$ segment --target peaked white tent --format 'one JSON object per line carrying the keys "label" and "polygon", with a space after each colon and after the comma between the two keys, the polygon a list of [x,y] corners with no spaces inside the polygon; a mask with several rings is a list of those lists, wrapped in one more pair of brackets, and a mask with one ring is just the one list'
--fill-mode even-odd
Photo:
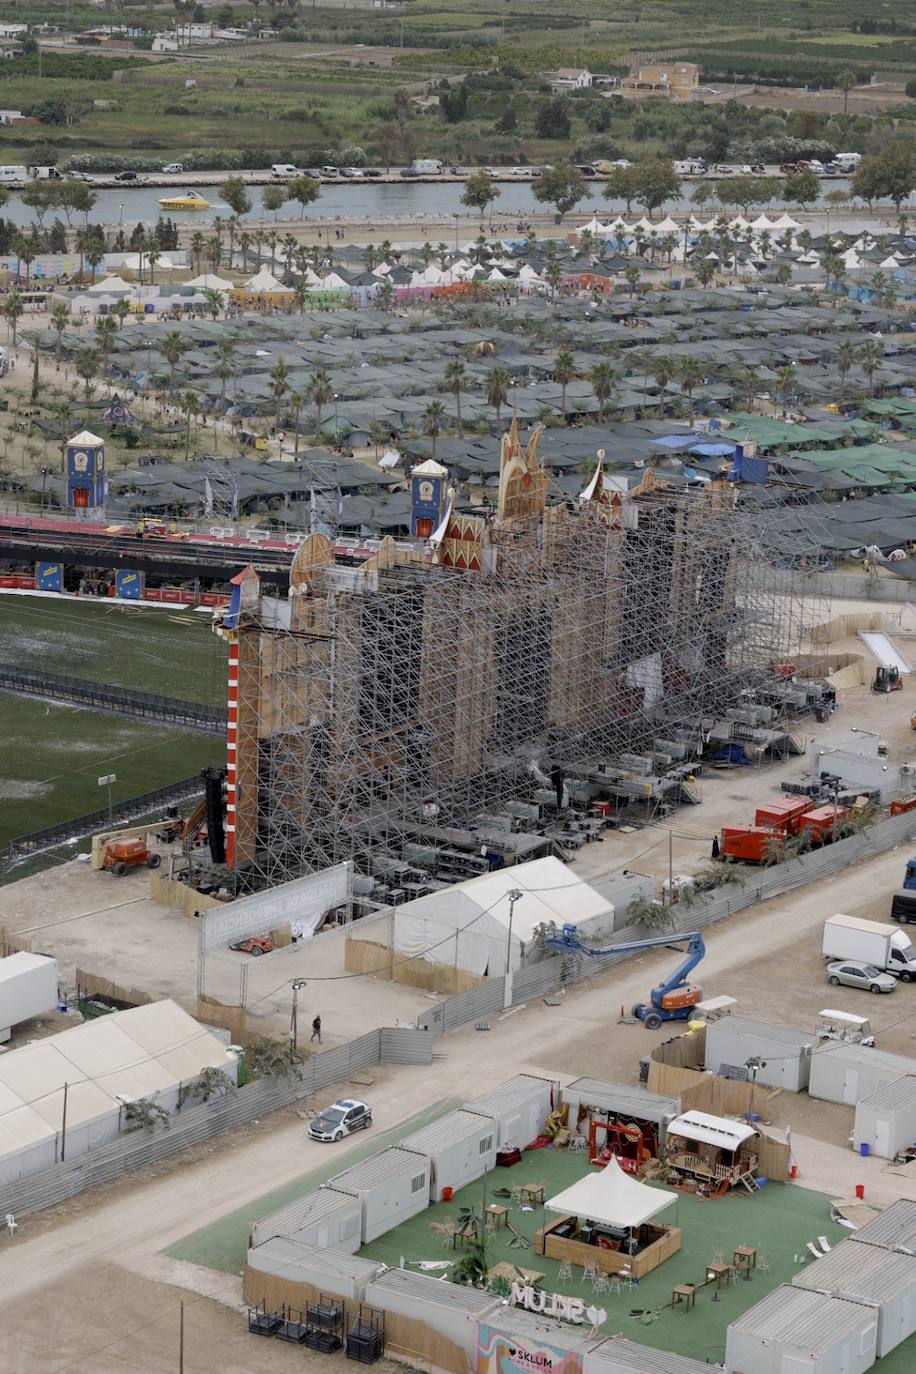
{"label": "peaked white tent", "polygon": [[655,226],[657,231],[660,235],[677,234],[682,233],[682,226],[668,214],[666,217]]}
{"label": "peaked white tent", "polygon": [[604,1169],[591,1172],[567,1189],[546,1201],[544,1205],[547,1210],[586,1219],[616,1229],[636,1229],[677,1200],[677,1194],[641,1183],[622,1169],[613,1157]]}
{"label": "peaked white tent", "polygon": [[245,284],[243,289],[248,292],[285,293],[293,294],[292,289],[284,286],[265,268],[261,268],[258,272],[253,275]]}
{"label": "peaked white tent", "polygon": [[186,285],[204,290],[227,291],[232,288],[233,283],[212,273],[202,273],[188,282]]}
{"label": "peaked white tent", "polygon": [[133,289],[132,285],[119,276],[112,275],[99,280],[85,288],[87,292],[96,295],[128,295],[132,293]]}

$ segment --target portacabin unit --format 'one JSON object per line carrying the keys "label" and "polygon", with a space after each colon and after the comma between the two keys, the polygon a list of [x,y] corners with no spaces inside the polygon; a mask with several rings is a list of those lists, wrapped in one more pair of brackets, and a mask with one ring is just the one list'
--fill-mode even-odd
{"label": "portacabin unit", "polygon": [[803,1091],[808,1087],[811,1057],[818,1042],[814,1031],[804,1031],[739,1015],[729,1015],[708,1023],[706,1031],[705,1065],[707,1070],[730,1076],[729,1070],[737,1069],[751,1077],[745,1067],[750,1058],[763,1061],[757,1070],[756,1081],[760,1084],[793,1092]]}
{"label": "portacabin unit", "polygon": [[853,1105],[885,1085],[895,1081],[904,1075],[916,1073],[916,1059],[859,1044],[830,1041],[820,1046],[811,1057],[808,1091],[810,1096],[823,1100]]}
{"label": "portacabin unit", "polygon": [[911,1145],[916,1145],[916,1075],[907,1075],[877,1089],[868,1096],[859,1100],[856,1106],[853,1133],[854,1148],[860,1150],[866,1145],[868,1152],[883,1158],[893,1159],[896,1155]]}
{"label": "portacabin unit", "polygon": [[311,1248],[285,1236],[274,1236],[262,1244],[248,1249],[243,1289],[247,1301],[275,1310],[285,1306],[300,1310],[319,1293],[362,1302],[368,1285],[385,1267],[379,1262],[335,1250]]}
{"label": "portacabin unit", "polygon": [[585,1353],[583,1374],[721,1374],[722,1366],[709,1363],[673,1352],[649,1347],[630,1341],[620,1335],[604,1340]]}
{"label": "portacabin unit", "polygon": [[399,1146],[393,1146],[379,1152],[330,1179],[329,1185],[359,1196],[362,1209],[362,1244],[370,1242],[429,1206],[429,1162],[427,1156]]}
{"label": "portacabin unit", "polygon": [[493,1117],[459,1108],[400,1141],[402,1148],[427,1156],[429,1163],[429,1197],[431,1201],[441,1200],[446,1189],[454,1191],[482,1177],[494,1167],[497,1144],[497,1123]]}
{"label": "portacabin unit", "polygon": [[916,1256],[916,1201],[908,1199],[899,1199],[857,1230],[850,1239],[857,1242]]}
{"label": "portacabin unit", "polygon": [[464,1110],[493,1117],[497,1124],[497,1149],[502,1152],[517,1148],[524,1149],[542,1133],[553,1103],[556,1085],[553,1081],[533,1075],[520,1074],[464,1104]]}
{"label": "portacabin unit", "polygon": [[877,1318],[877,1355],[883,1358],[916,1331],[916,1256],[910,1256],[872,1246],[857,1245],[850,1239],[833,1248],[825,1257],[802,1269],[792,1279],[793,1286],[856,1302],[873,1309]]}
{"label": "portacabin unit", "polygon": [[865,1374],[876,1358],[878,1319],[873,1308],[799,1288],[779,1286],[727,1328],[725,1367],[727,1374]]}
{"label": "portacabin unit", "polygon": [[[436,1363],[437,1342],[432,1342],[429,1349],[417,1349],[417,1343],[429,1342],[431,1332],[458,1347],[468,1368],[472,1367],[476,1348],[477,1323],[499,1304],[493,1294],[398,1267],[382,1273],[367,1286],[365,1301],[385,1313],[386,1341],[398,1347],[412,1350]],[[439,1347],[438,1354],[441,1361],[442,1353]]]}
{"label": "portacabin unit", "polygon": [[0,959],[0,1043],[10,1040],[11,1029],[19,1023],[54,1009],[58,1001],[58,970],[55,958],[21,951]]}
{"label": "portacabin unit", "polygon": [[353,1254],[360,1248],[362,1227],[362,1206],[360,1198],[354,1193],[341,1189],[324,1186],[311,1191],[258,1221],[252,1229],[251,1245],[257,1248],[275,1236],[294,1238],[299,1244],[320,1249],[334,1249]]}
{"label": "portacabin unit", "polygon": [[653,1128],[659,1151],[664,1148],[668,1122],[680,1115],[680,1101],[676,1098],[670,1098],[637,1086],[612,1083],[590,1077],[583,1077],[573,1081],[561,1090],[563,1101],[568,1105],[567,1130],[588,1137],[590,1122],[594,1119],[613,1120]]}

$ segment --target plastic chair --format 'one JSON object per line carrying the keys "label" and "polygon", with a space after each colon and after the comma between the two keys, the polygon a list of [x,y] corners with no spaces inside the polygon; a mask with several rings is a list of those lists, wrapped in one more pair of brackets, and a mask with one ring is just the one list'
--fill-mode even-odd
{"label": "plastic chair", "polygon": [[594,1282],[598,1275],[597,1267],[594,1263],[590,1263],[583,1266],[582,1282],[585,1283],[590,1281]]}
{"label": "plastic chair", "polygon": [[595,1295],[607,1294],[610,1290],[610,1285],[608,1275],[600,1272],[593,1281],[592,1287]]}
{"label": "plastic chair", "polygon": [[8,1234],[11,1236],[20,1228],[13,1214],[9,1213],[5,1217],[5,1223]]}
{"label": "plastic chair", "polygon": [[817,1238],[821,1247],[822,1253],[826,1254],[830,1252],[832,1247],[825,1236],[820,1236]]}
{"label": "plastic chair", "polygon": [[757,1265],[758,1270],[763,1273],[769,1273],[771,1269],[769,1261],[769,1256],[767,1253],[763,1253],[758,1256]]}
{"label": "plastic chair", "polygon": [[568,1260],[564,1260],[561,1264],[557,1272],[557,1277],[558,1281],[571,1281],[573,1277],[572,1263]]}
{"label": "plastic chair", "polygon": [[576,1135],[571,1138],[567,1145],[567,1151],[574,1153],[587,1153],[588,1142],[585,1137],[581,1135]]}

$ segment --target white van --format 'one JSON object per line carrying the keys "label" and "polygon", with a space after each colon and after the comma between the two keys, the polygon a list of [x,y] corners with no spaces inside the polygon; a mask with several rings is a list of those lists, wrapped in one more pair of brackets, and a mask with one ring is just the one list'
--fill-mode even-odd
{"label": "white van", "polygon": [[861,154],[856,152],[846,153],[836,153],[834,162],[837,167],[842,173],[849,174],[855,171],[861,159]]}
{"label": "white van", "polygon": [[25,183],[29,180],[29,176],[27,167],[23,165],[0,165],[0,183],[7,183],[20,182]]}
{"label": "white van", "polygon": [[284,180],[298,175],[298,170],[293,164],[273,164],[271,168],[272,176],[276,179],[280,179]]}

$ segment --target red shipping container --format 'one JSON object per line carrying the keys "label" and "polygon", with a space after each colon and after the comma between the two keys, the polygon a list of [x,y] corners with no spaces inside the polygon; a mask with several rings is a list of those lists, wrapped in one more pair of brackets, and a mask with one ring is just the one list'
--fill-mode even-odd
{"label": "red shipping container", "polygon": [[802,816],[810,809],[810,797],[783,797],[758,807],[755,814],[755,825],[768,827],[790,835],[798,832]]}
{"label": "red shipping container", "polygon": [[833,840],[835,829],[839,830],[850,811],[847,807],[829,804],[824,806],[810,810],[801,818],[801,830],[807,833],[813,842],[818,843]]}
{"label": "red shipping container", "polygon": [[777,857],[785,838],[782,834],[766,827],[756,826],[737,826],[722,828],[720,839],[720,857],[759,863],[770,861]]}

